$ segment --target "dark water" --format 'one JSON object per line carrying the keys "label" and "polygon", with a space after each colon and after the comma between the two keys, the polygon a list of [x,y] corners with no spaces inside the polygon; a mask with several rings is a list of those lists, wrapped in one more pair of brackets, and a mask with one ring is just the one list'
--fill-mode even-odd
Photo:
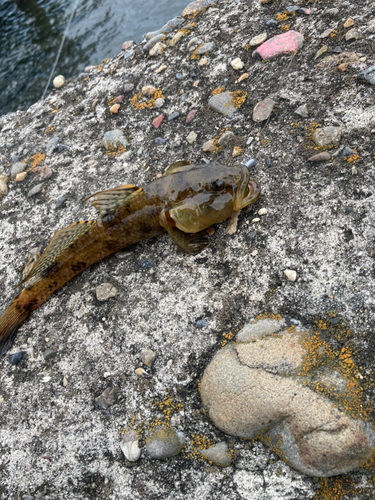
{"label": "dark water", "polygon": [[[57,52],[76,0],[24,0],[19,8],[10,0],[0,0],[0,115],[21,109],[25,109],[41,98],[48,80]],[[60,73],[67,78],[75,77],[84,70],[85,66],[97,64],[106,58],[112,57],[120,52],[122,43],[127,40],[140,41],[143,34],[160,28],[164,23],[182,12],[189,0],[78,0],[74,17],[69,29],[53,78]]]}

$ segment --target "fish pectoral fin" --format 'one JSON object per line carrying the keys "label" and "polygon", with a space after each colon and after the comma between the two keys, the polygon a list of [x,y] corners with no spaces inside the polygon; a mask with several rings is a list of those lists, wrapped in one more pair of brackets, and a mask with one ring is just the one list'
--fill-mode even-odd
{"label": "fish pectoral fin", "polygon": [[186,160],[181,160],[170,165],[164,173],[165,175],[169,175],[174,173],[187,171],[192,169],[191,168],[191,162]]}
{"label": "fish pectoral fin", "polygon": [[167,231],[169,235],[176,244],[185,252],[189,254],[196,254],[202,251],[209,246],[210,243],[208,233],[206,229],[202,231],[195,233],[187,233],[177,228],[174,221],[169,215],[167,211],[163,211],[161,215],[161,224]]}
{"label": "fish pectoral fin", "polygon": [[116,188],[111,189],[99,192],[92,195],[85,199],[84,203],[89,200],[91,200],[91,202],[98,210],[103,217],[114,211],[125,203],[130,201],[133,197],[143,193],[143,189],[139,187],[132,185],[123,185]]}
{"label": "fish pectoral fin", "polygon": [[80,221],[56,232],[44,252],[27,275],[15,288],[35,277],[42,277],[42,273],[55,264],[57,258],[71,245],[75,243],[80,238],[92,227],[96,224],[96,221]]}

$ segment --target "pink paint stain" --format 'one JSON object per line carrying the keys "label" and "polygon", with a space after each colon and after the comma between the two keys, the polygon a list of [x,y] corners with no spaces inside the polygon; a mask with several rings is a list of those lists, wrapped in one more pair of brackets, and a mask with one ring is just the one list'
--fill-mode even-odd
{"label": "pink paint stain", "polygon": [[263,60],[266,60],[281,54],[285,54],[293,52],[300,49],[302,47],[304,39],[303,35],[300,33],[292,30],[285,33],[276,36],[268,40],[258,47],[257,52]]}

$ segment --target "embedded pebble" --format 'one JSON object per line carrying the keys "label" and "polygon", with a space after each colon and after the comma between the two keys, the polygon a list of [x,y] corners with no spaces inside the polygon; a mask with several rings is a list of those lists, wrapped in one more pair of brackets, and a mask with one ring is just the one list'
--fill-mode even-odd
{"label": "embedded pebble", "polygon": [[208,325],[207,321],[203,319],[200,319],[196,321],[196,327],[199,329],[207,328],[208,326]]}
{"label": "embedded pebble", "polygon": [[269,211],[265,208],[261,208],[258,212],[258,215],[266,215],[268,212]]}
{"label": "embedded pebble", "polygon": [[208,140],[203,144],[202,149],[205,152],[212,152],[214,149],[215,148],[214,143],[214,139],[210,139],[212,140]]}
{"label": "embedded pebble", "polygon": [[143,46],[143,50],[146,52],[150,51],[156,44],[162,40],[164,36],[163,34],[160,34],[153,37]]}
{"label": "embedded pebble", "polygon": [[126,93],[131,92],[134,88],[134,84],[130,83],[126,83],[123,88],[125,94]]}
{"label": "embedded pebble", "polygon": [[317,162],[324,161],[328,161],[331,159],[331,155],[327,152],[322,152],[317,154],[312,156],[313,157],[308,158],[308,161]]}
{"label": "embedded pebble", "polygon": [[59,208],[64,204],[67,199],[66,198],[62,196],[62,197],[57,198],[55,205],[55,209],[58,209]]}
{"label": "embedded pebble", "polygon": [[285,271],[284,269],[284,274],[288,279],[290,281],[295,282],[297,278],[297,274],[295,270],[286,269]]}
{"label": "embedded pebble", "polygon": [[43,356],[46,361],[48,361],[52,359],[57,356],[57,352],[55,349],[51,348],[47,348],[43,353]]}
{"label": "embedded pebble", "polygon": [[105,410],[106,410],[116,402],[118,393],[118,389],[109,387],[104,390],[104,391],[101,395],[96,398],[95,399],[96,404],[101,408]]}
{"label": "embedded pebble", "polygon": [[124,96],[123,95],[119,95],[118,98],[117,96],[113,102],[113,104],[121,104],[124,98]]}
{"label": "embedded pebble", "polygon": [[270,158],[269,157],[266,161],[266,163],[267,167],[271,167],[272,163],[272,159]]}
{"label": "embedded pebble", "polygon": [[304,39],[304,37],[301,33],[291,30],[287,32],[276,36],[268,40],[258,47],[256,51],[264,61],[281,54],[285,54],[294,52],[302,47]]}
{"label": "embedded pebble", "polygon": [[302,105],[295,110],[295,113],[304,118],[307,118],[308,116],[308,112],[307,105],[305,104],[303,105]]}
{"label": "embedded pebble", "polygon": [[182,13],[183,18],[184,17],[191,16],[198,13],[199,12],[205,8],[210,6],[214,4],[216,4],[217,0],[197,0],[192,2],[187,5]]}
{"label": "embedded pebble", "polygon": [[177,80],[181,80],[182,78],[182,74],[181,73],[177,73],[175,76]]}
{"label": "embedded pebble", "polygon": [[270,28],[276,28],[278,26],[278,22],[274,19],[271,19],[266,22],[266,26]]}
{"label": "embedded pebble", "polygon": [[43,186],[43,184],[38,184],[32,188],[27,194],[27,197],[31,197],[38,193],[42,190]]}
{"label": "embedded pebble", "polygon": [[320,146],[338,145],[341,139],[342,132],[340,127],[327,126],[329,127],[318,128],[313,134],[312,138],[317,145]]}
{"label": "embedded pebble", "polygon": [[103,283],[97,286],[96,289],[96,296],[97,300],[101,301],[105,301],[111,298],[117,296],[118,292],[117,288],[110,283],[106,282],[108,283]]}
{"label": "embedded pebble", "polygon": [[176,111],[176,112],[171,113],[168,117],[168,121],[171,121],[179,117],[180,113]]}
{"label": "embedded pebble", "polygon": [[152,124],[156,129],[160,127],[164,120],[164,114],[160,114],[159,116],[155,118],[152,122]]}
{"label": "embedded pebble", "polygon": [[9,355],[8,358],[10,363],[15,366],[19,364],[23,359],[26,354],[26,351],[20,351],[20,352],[13,354]]}
{"label": "embedded pebble", "polygon": [[49,140],[46,146],[46,152],[47,154],[54,151],[55,150],[57,146],[59,141],[59,137],[57,136],[55,136]]}
{"label": "embedded pebble", "polygon": [[222,146],[227,145],[230,140],[234,137],[234,133],[231,131],[225,131],[221,136],[218,141],[218,145]]}
{"label": "embedded pebble", "polygon": [[174,46],[178,43],[180,39],[186,36],[186,34],[182,31],[178,31],[173,37],[169,43],[169,45],[173,47]]}
{"label": "embedded pebble", "polygon": [[329,46],[325,45],[321,47],[317,52],[315,56],[315,59],[319,58],[320,56],[328,50],[328,47]]}
{"label": "embedded pebble", "polygon": [[375,85],[375,66],[371,66],[365,70],[361,72],[357,75],[357,79],[363,82],[365,82]]}
{"label": "embedded pebble", "polygon": [[152,431],[146,440],[146,450],[151,459],[164,460],[175,456],[179,454],[182,448],[182,443],[177,433],[173,428],[165,427],[159,427]]}
{"label": "embedded pebble", "polygon": [[186,123],[190,123],[194,118],[197,112],[197,110],[195,109],[191,110],[190,110],[186,118]]}
{"label": "embedded pebble", "polygon": [[164,99],[160,97],[161,98],[157,98],[154,102],[154,104],[155,108],[160,108],[164,105],[165,101]]}
{"label": "embedded pebble", "polygon": [[125,51],[132,47],[134,45],[134,41],[132,40],[128,41],[127,41],[122,44],[122,50]]}
{"label": "embedded pebble", "polygon": [[231,461],[229,450],[227,443],[222,442],[217,444],[213,447],[206,449],[200,450],[200,452],[205,458],[214,463],[222,467],[226,467],[230,465]]}
{"label": "embedded pebble", "polygon": [[196,140],[197,138],[197,134],[195,132],[191,131],[186,138],[186,139],[189,144],[193,144]]}
{"label": "embedded pebble", "polygon": [[120,108],[120,104],[115,104],[111,106],[110,111],[111,114],[117,114]]}
{"label": "embedded pebble", "polygon": [[240,147],[236,146],[235,145],[232,151],[232,157],[236,157],[242,154],[243,152],[243,151]]}
{"label": "embedded pebble", "polygon": [[354,25],[354,20],[350,18],[349,18],[345,21],[344,26],[344,28],[346,28],[350,27]]}
{"label": "embedded pebble", "polygon": [[160,137],[158,137],[154,139],[155,144],[162,145],[166,143],[166,140]]}
{"label": "embedded pebble", "polygon": [[150,349],[143,349],[141,353],[141,359],[143,364],[150,368],[153,364],[156,358],[157,354],[153,351]]}
{"label": "embedded pebble", "polygon": [[150,269],[156,266],[157,265],[156,262],[148,258],[144,259],[143,259],[138,262],[139,267],[140,267],[143,269]]}
{"label": "embedded pebble", "polygon": [[131,431],[126,432],[123,437],[120,444],[121,449],[126,459],[131,462],[135,462],[139,459],[141,455],[141,451],[139,447],[138,437],[134,430],[129,430]]}
{"label": "embedded pebble", "polygon": [[163,65],[159,67],[156,71],[157,74],[158,72],[158,74],[165,70],[166,68],[167,70],[167,66],[165,65]]}
{"label": "embedded pebble", "polygon": [[160,55],[164,52],[165,48],[165,45],[160,42],[158,42],[149,52],[150,56],[155,56]]}
{"label": "embedded pebble", "polygon": [[347,41],[359,39],[360,37],[360,35],[356,28],[353,28],[346,33],[345,38]]}
{"label": "embedded pebble", "polygon": [[295,12],[294,13],[299,11],[300,9],[300,7],[295,5],[291,6],[287,6],[285,9],[287,13],[291,13]]}
{"label": "embedded pebble", "polygon": [[342,151],[340,156],[343,157],[347,157],[352,155],[356,155],[357,153],[352,149],[348,147],[344,147],[344,149]]}
{"label": "embedded pebble", "polygon": [[53,84],[55,88],[59,88],[63,86],[65,84],[65,80],[64,76],[60,75],[59,75],[55,77],[53,81]]}
{"label": "embedded pebble", "polygon": [[238,83],[248,78],[249,78],[249,74],[247,73],[245,73],[241,75],[237,81]]}
{"label": "embedded pebble", "polygon": [[85,73],[89,73],[97,68],[97,66],[93,65],[85,67],[84,71]]}
{"label": "embedded pebble", "polygon": [[254,159],[249,159],[249,160],[244,163],[244,164],[246,167],[251,168],[255,166],[256,162],[256,160]]}
{"label": "embedded pebble", "polygon": [[6,182],[2,179],[0,179],[0,194],[3,195],[7,193],[8,192],[8,188]]}
{"label": "embedded pebble", "polygon": [[143,368],[139,367],[140,368],[135,369],[134,373],[138,376],[142,376],[146,375],[147,376],[148,374]]}
{"label": "embedded pebble", "polygon": [[233,69],[238,70],[242,69],[244,65],[240,58],[233,59],[230,63]]}
{"label": "embedded pebble", "polygon": [[320,36],[319,34],[319,38],[321,38],[322,39],[327,37],[332,33],[333,29],[329,28],[330,29],[326,29]]}
{"label": "embedded pebble", "polygon": [[27,176],[27,172],[22,172],[18,174],[17,174],[15,178],[15,181],[18,182],[22,182],[25,178]]}
{"label": "embedded pebble", "polygon": [[207,64],[208,62],[208,58],[206,57],[202,57],[198,64],[199,66],[203,66]]}
{"label": "embedded pebble", "polygon": [[14,164],[13,164],[10,171],[10,172],[13,178],[14,177],[18,174],[22,172],[26,169],[27,165],[27,163],[25,162],[18,162]]}
{"label": "embedded pebble", "polygon": [[233,101],[233,95],[229,92],[225,92],[219,94],[213,95],[209,100],[208,104],[211,108],[225,116],[233,117],[236,111]]}
{"label": "embedded pebble", "polygon": [[253,120],[256,122],[261,122],[267,120],[270,116],[274,107],[275,103],[271,98],[268,97],[256,104],[253,111]]}
{"label": "embedded pebble", "polygon": [[267,33],[262,33],[252,38],[249,43],[250,47],[256,47],[266,41],[268,36]]}
{"label": "embedded pebble", "polygon": [[117,150],[119,145],[126,147],[128,146],[128,142],[125,138],[121,129],[115,129],[105,133],[103,137],[101,142],[104,147],[108,150],[114,149]]}
{"label": "embedded pebble", "polygon": [[152,85],[149,85],[142,87],[141,91],[142,95],[146,96],[150,96],[154,95],[157,89],[153,86]]}
{"label": "embedded pebble", "polygon": [[215,43],[214,42],[204,43],[201,47],[200,46],[196,53],[198,56],[203,55],[209,53],[213,51],[215,47]]}

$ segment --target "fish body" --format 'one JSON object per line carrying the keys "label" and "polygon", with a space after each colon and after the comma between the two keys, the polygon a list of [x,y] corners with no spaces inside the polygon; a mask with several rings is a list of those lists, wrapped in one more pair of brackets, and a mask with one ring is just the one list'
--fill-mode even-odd
{"label": "fish body", "polygon": [[207,247],[209,243],[206,228],[227,218],[235,211],[257,201],[260,191],[258,184],[250,178],[249,170],[243,164],[230,167],[214,163],[207,165],[189,165],[182,161],[168,168],[165,176],[142,187],[126,185],[100,192],[88,198],[99,211],[101,215],[95,220],[79,222],[56,232],[43,254],[33,267],[28,275],[21,283],[29,282],[0,318],[0,357],[6,353],[12,343],[18,328],[30,313],[41,305],[58,288],[93,264],[111,254],[143,240],[155,237],[167,231],[173,240],[187,253],[197,253]]}

